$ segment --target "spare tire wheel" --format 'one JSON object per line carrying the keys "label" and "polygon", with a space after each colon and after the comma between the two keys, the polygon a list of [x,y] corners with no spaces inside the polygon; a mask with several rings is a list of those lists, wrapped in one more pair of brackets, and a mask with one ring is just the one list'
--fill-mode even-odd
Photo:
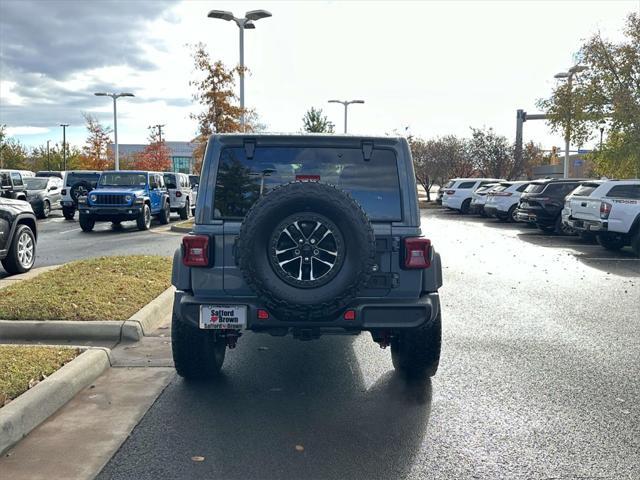
{"label": "spare tire wheel", "polygon": [[89,191],[92,190],[91,186],[88,182],[84,181],[80,181],[73,185],[70,190],[70,195],[75,204],[78,204],[78,196],[84,196],[88,195]]}
{"label": "spare tire wheel", "polygon": [[375,235],[366,213],[348,194],[330,185],[313,182],[294,182],[277,187],[254,204],[247,214],[241,228],[236,251],[238,264],[247,283],[260,298],[261,302],[281,320],[324,320],[335,316],[355,298],[369,280],[375,260]]}

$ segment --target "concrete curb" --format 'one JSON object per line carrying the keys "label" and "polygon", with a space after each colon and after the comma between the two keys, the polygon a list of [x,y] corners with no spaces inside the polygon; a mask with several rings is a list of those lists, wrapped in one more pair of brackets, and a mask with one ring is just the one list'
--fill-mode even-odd
{"label": "concrete curb", "polygon": [[70,400],[79,392],[88,386],[110,366],[108,349],[93,348],[85,351],[71,362],[65,365],[53,374],[0,409],[0,455],[24,437]]}
{"label": "concrete curb", "polygon": [[7,339],[14,340],[38,338],[50,340],[81,339],[118,341],[124,339],[138,341],[155,329],[160,326],[166,313],[171,311],[175,291],[174,287],[170,287],[127,320],[123,321],[73,321],[51,320],[0,320],[0,341]]}
{"label": "concrete curb", "polygon": [[184,233],[189,233],[193,230],[193,226],[187,227],[181,226],[178,224],[173,224],[175,225],[171,225],[171,231],[175,232]]}

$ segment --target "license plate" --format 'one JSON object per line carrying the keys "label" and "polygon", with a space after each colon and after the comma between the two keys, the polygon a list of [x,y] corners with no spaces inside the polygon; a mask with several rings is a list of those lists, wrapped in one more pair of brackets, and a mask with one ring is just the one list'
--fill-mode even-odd
{"label": "license plate", "polygon": [[247,306],[234,305],[202,305],[200,308],[200,320],[199,325],[201,329],[242,329],[246,327]]}

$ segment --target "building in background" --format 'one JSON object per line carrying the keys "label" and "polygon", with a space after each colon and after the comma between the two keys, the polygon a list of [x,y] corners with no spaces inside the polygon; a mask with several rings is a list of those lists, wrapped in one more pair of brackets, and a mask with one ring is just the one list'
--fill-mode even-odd
{"label": "building in background", "polygon": [[[166,141],[165,143],[169,150],[169,154],[171,161],[171,167],[172,171],[190,174],[193,173],[194,160],[193,156],[196,145],[195,143],[180,141]],[[147,144],[119,144],[119,155],[121,159],[132,158],[137,154],[144,150]],[[109,144],[110,151],[114,151],[114,144]]]}
{"label": "building in background", "polygon": [[[587,158],[586,154],[578,153],[578,154],[569,154],[569,178],[588,178],[593,166],[593,162]],[[541,165],[533,168],[533,178],[563,178],[563,166],[562,162],[564,159],[559,157],[558,162],[548,165]]]}

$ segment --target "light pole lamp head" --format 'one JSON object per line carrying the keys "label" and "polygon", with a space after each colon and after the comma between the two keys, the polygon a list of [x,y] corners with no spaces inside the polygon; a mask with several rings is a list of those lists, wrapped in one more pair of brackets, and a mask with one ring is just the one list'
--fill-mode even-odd
{"label": "light pole lamp head", "polygon": [[259,19],[271,17],[273,15],[269,12],[261,9],[262,10],[255,10],[249,11],[245,13],[245,17],[247,20],[254,21],[261,20]]}
{"label": "light pole lamp head", "polygon": [[62,127],[68,127],[69,125],[70,124],[63,123],[59,125]]}
{"label": "light pole lamp head", "polygon": [[589,69],[590,68],[584,65],[579,65],[579,64],[570,68],[569,71],[571,73],[579,73]]}
{"label": "light pole lamp head", "polygon": [[561,72],[554,75],[554,78],[559,79],[565,79],[569,77],[571,75],[567,72]]}
{"label": "light pole lamp head", "polygon": [[328,100],[328,103],[337,103],[344,104],[344,102],[343,101],[332,99],[334,100]]}
{"label": "light pole lamp head", "polygon": [[354,104],[363,104],[365,103],[364,100],[352,100],[350,101],[349,102],[349,103]]}
{"label": "light pole lamp head", "polygon": [[207,14],[208,18],[212,18],[224,20],[226,21],[230,21],[235,20],[235,18],[232,13],[228,11],[218,10],[212,10]]}
{"label": "light pole lamp head", "polygon": [[255,29],[255,24],[250,20],[245,20],[243,28],[246,29]]}
{"label": "light pole lamp head", "polygon": [[109,94],[105,92],[97,92],[93,94],[96,96],[109,96]]}
{"label": "light pole lamp head", "polygon": [[126,92],[122,93],[120,93],[115,96],[117,97],[134,97],[136,96],[132,93]]}

